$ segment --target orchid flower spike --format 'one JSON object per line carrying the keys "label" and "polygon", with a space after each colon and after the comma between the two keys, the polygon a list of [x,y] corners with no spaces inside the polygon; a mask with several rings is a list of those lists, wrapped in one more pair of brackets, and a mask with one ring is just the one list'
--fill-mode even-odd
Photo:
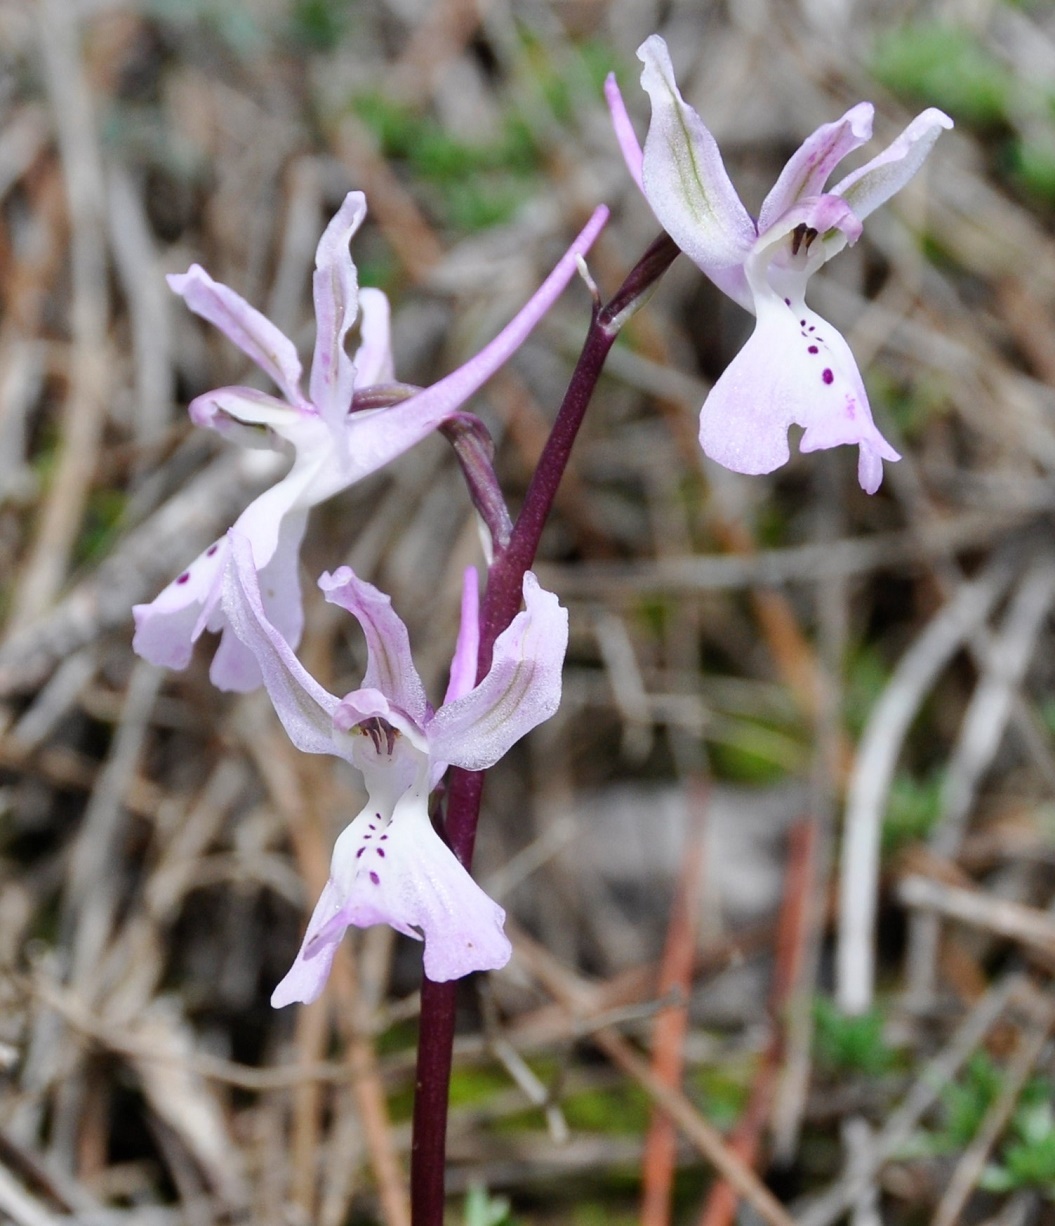
{"label": "orchid flower spike", "polygon": [[[197,397],[188,408],[193,422],[235,438],[258,433],[261,426],[293,450],[293,463],[286,476],[245,508],[234,527],[249,541],[269,622],[295,647],[304,624],[297,563],[309,509],[386,465],[449,419],[514,353],[577,272],[577,259],[588,250],[608,217],[600,207],[536,293],[507,326],[476,356],[434,385],[387,407],[353,409],[353,397],[374,386],[382,393],[393,378],[388,302],[381,290],[360,288],[348,244],[366,215],[364,194],[351,192],[328,225],[317,248],[313,288],[317,330],[307,396],[301,388],[302,368],[293,343],[270,321],[227,286],[217,283],[198,265],[167,279],[191,310],[214,325],[268,375],[281,392],[281,398],[246,387],[224,387]],[[254,655],[230,631],[220,598],[229,545],[226,534],[213,543],[150,603],[135,606],[134,650],[153,663],[175,669],[187,667],[195,640],[207,629],[222,634],[209,674],[220,690],[250,691],[262,683]],[[358,320],[360,345],[353,359],[344,349],[348,333]]]}
{"label": "orchid flower spike", "polygon": [[382,922],[425,943],[424,968],[430,980],[443,981],[506,965],[512,951],[503,930],[505,912],[482,891],[433,828],[428,811],[428,796],[450,763],[472,771],[490,768],[522,736],[552,715],[560,702],[562,665],[568,639],[568,614],[528,571],[523,586],[525,607],[495,643],[491,669],[474,685],[478,640],[478,601],[476,571],[467,572],[462,604],[462,622],[445,701],[436,711],[430,705],[410,654],[408,633],[388,597],[344,567],[318,581],[327,600],[349,610],[360,623],[367,641],[368,663],[362,687],[339,699],[326,691],[303,668],[283,635],[266,617],[250,542],[232,529],[222,604],[234,633],[258,661],[270,698],[294,745],[304,752],[342,756],[362,773],[369,800],[339,837],[333,852],[330,877],[315,908],[296,962],[271,996],[273,1006],[314,1001],[325,985],[338,943],[349,925],[364,927]]}
{"label": "orchid flower spike", "polygon": [[666,232],[718,287],[758,317],[753,334],[711,390],[700,412],[700,440],[705,454],[736,472],[766,474],[788,462],[788,427],[794,422],[805,429],[799,447],[804,452],[845,444],[859,445],[858,478],[863,489],[874,494],[882,481],[882,461],[900,458],[874,425],[863,381],[848,344],[838,330],[804,305],[807,280],[826,260],[860,236],[863,220],[912,178],[951,119],[937,108],[925,109],[884,151],[825,191],[824,185],[837,164],[871,138],[874,107],[864,101],[809,136],[785,166],[754,221],[741,202],[727,174],[714,137],[679,92],[665,40],[654,34],[637,50],[644,66],[641,81],[652,102],[652,117],[642,152],[613,77],[605,85],[618,141],[630,171]]}

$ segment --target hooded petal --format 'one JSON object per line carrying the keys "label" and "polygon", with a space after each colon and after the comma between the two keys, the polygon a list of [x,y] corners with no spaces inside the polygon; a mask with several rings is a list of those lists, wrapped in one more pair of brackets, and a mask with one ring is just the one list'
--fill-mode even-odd
{"label": "hooded petal", "polygon": [[637,51],[645,66],[641,81],[652,102],[652,116],[645,143],[642,169],[643,191],[659,222],[677,244],[725,293],[751,310],[751,301],[743,276],[742,264],[756,238],[755,224],[741,202],[727,174],[716,142],[696,111],[685,102],[677,86],[667,47],[662,38],[653,34]]}
{"label": "hooded petal", "polygon": [[900,458],[874,427],[862,379],[851,351],[839,331],[800,303],[792,306],[774,297],[760,300],[756,327],[750,339],[713,387],[700,413],[700,442],[705,454],[733,471],[750,474],[769,473],[789,460],[788,429],[794,422],[805,429],[800,446],[803,452],[852,442],[861,446],[862,462],[858,472],[867,491],[874,492],[881,479],[881,459],[896,460]]}
{"label": "hooded petal", "polygon": [[304,752],[338,754],[332,721],[340,701],[315,681],[301,665],[283,636],[268,619],[263,608],[251,544],[247,539],[232,531],[230,535],[231,562],[225,569],[223,589],[223,610],[235,635],[255,656],[272,702],[293,744]]}
{"label": "hooded petal", "polygon": [[387,297],[381,290],[374,288],[364,288],[359,291],[360,325],[360,344],[354,358],[356,386],[362,388],[393,381],[394,373],[390,328],[390,307]]}
{"label": "hooded petal", "polygon": [[194,263],[186,274],[174,274],[167,277],[168,285],[182,297],[190,309],[215,326],[271,377],[290,403],[296,404],[302,401],[299,385],[302,369],[293,343],[269,320],[230,288],[213,280],[202,267]]}
{"label": "hooded petal", "polygon": [[623,99],[614,73],[609,73],[604,86],[605,95],[609,108],[617,141],[629,172],[638,189],[644,192],[642,173],[643,152],[635,132]]}
{"label": "hooded petal", "polygon": [[789,160],[763,203],[758,220],[758,233],[765,233],[787,209],[804,197],[818,195],[837,164],[849,153],[862,146],[871,138],[874,108],[870,103],[862,102],[848,110],[840,120],[823,125],[807,138]]}
{"label": "hooded petal", "polygon": [[366,214],[366,201],[362,192],[350,192],[328,225],[317,247],[313,291],[316,320],[316,339],[310,378],[310,400],[332,431],[338,432],[350,407],[355,379],[355,369],[345,349],[345,340],[358,312],[358,289],[357,272],[349,251],[349,243]]}
{"label": "hooded petal", "polygon": [[[862,221],[908,183],[922,165],[942,131],[954,126],[951,118],[936,108],[928,108],[913,120],[897,138],[879,155],[835,184],[829,191],[846,199],[856,216]],[[834,235],[825,245],[826,254],[829,258],[845,245]]]}
{"label": "hooded petal", "polygon": [[395,708],[402,712],[420,727],[425,723],[428,706],[423,685],[413,662],[406,626],[392,608],[391,598],[372,585],[358,578],[349,567],[342,567],[332,574],[326,573],[320,577],[319,585],[327,601],[345,609],[359,620],[367,642],[368,663],[363,682],[364,689],[378,689]]}
{"label": "hooded petal", "polygon": [[479,582],[476,567],[467,567],[463,579],[460,625],[456,647],[450,669],[449,683],[443,704],[448,704],[468,693],[476,682],[479,642]]}
{"label": "hooded petal", "polygon": [[389,770],[395,769],[408,773],[406,787],[428,759],[428,743],[423,729],[401,710],[393,705],[381,691],[370,687],[362,687],[343,696],[334,717],[334,726],[351,738],[344,742],[347,759],[366,776],[380,764]]}
{"label": "hooded petal", "polygon": [[210,546],[151,602],[133,606],[133,614],[136,627],[132,647],[143,658],[156,665],[177,670],[185,668],[190,660],[193,644],[199,636],[219,598],[222,570],[228,555],[227,538],[221,538]]}
{"label": "hooded petal", "polygon": [[556,712],[561,696],[561,675],[568,635],[568,614],[553,594],[542,589],[532,572],[525,573],[523,585],[525,607],[495,642],[491,668],[481,683],[464,696],[440,708],[427,727],[432,760],[450,763],[473,771],[489,768],[522,736]]}

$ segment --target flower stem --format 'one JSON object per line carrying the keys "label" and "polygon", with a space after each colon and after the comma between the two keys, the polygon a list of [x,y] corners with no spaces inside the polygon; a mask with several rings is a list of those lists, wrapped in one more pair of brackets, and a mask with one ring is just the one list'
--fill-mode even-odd
{"label": "flower stem", "polygon": [[[481,612],[481,633],[477,677],[481,680],[490,667],[494,643],[520,609],[524,574],[532,564],[577,435],[608,354],[623,325],[648,298],[679,250],[665,233],[650,246],[609,303],[602,306],[596,296],[590,328],[563,401],[505,548],[498,550],[490,570]],[[446,1124],[454,1033],[457,980],[438,984],[425,978],[422,983],[411,1163],[412,1226],[443,1226]],[[484,780],[483,773],[451,768],[444,835],[455,854],[467,869],[471,866]]]}

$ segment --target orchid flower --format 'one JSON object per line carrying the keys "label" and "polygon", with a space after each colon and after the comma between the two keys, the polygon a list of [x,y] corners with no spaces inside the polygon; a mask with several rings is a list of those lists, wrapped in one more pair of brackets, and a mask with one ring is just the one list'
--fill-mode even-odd
{"label": "orchid flower", "polygon": [[[386,465],[449,419],[513,354],[577,272],[577,263],[607,219],[607,209],[599,209],[536,293],[507,326],[475,357],[434,385],[385,408],[353,408],[353,398],[374,387],[382,403],[393,379],[387,298],[377,289],[360,289],[348,244],[366,214],[364,194],[351,192],[329,224],[317,248],[313,288],[317,330],[307,396],[301,388],[302,368],[293,343],[269,320],[228,287],[216,282],[198,265],[167,279],[191,310],[214,325],[268,375],[282,393],[281,398],[247,387],[224,387],[197,397],[188,408],[193,422],[232,437],[259,434],[262,426],[293,450],[293,463],[286,476],[245,508],[234,527],[249,540],[268,619],[288,643],[296,646],[304,623],[297,565],[309,509]],[[205,629],[222,633],[209,675],[220,689],[246,691],[261,685],[260,671],[251,652],[230,632],[220,599],[229,546],[226,535],[216,540],[150,603],[135,606],[134,650],[153,663],[176,669],[187,667],[195,641]],[[358,319],[360,344],[353,359],[345,350],[346,337]],[[396,386],[397,398],[408,392]]]}
{"label": "orchid flower", "polygon": [[436,711],[430,706],[410,653],[408,632],[385,595],[345,567],[318,580],[327,600],[348,610],[358,619],[367,641],[368,663],[362,687],[339,699],[324,689],[302,667],[282,633],[266,616],[250,542],[232,529],[222,602],[232,630],[257,660],[272,703],[294,745],[305,752],[337,755],[361,771],[368,796],[365,807],[336,840],[328,882],[315,908],[296,962],[271,996],[273,1006],[315,1000],[326,982],[337,946],[347,927],[383,923],[425,942],[424,969],[430,980],[443,981],[506,965],[512,951],[503,930],[504,912],[475,882],[433,828],[428,809],[428,796],[450,763],[472,771],[488,769],[523,735],[554,713],[560,700],[562,665],[568,639],[568,614],[528,571],[523,584],[525,606],[495,643],[492,666],[479,684],[474,684],[479,636],[477,578],[471,567],[464,584],[461,625],[445,700]]}
{"label": "orchid flower", "polygon": [[720,289],[757,316],[753,334],[711,390],[700,412],[700,440],[705,454],[737,473],[766,474],[789,460],[788,427],[794,423],[804,428],[799,447],[804,452],[848,443],[859,446],[858,478],[863,489],[873,494],[882,481],[882,461],[900,458],[874,425],[861,375],[848,345],[837,329],[805,306],[807,279],[840,249],[859,238],[863,220],[912,178],[951,119],[937,108],[925,109],[884,151],[825,191],[823,186],[839,162],[871,138],[874,107],[863,101],[810,135],[785,166],[754,221],[741,202],[727,174],[715,139],[678,89],[667,45],[654,34],[637,51],[644,65],[641,81],[652,102],[652,118],[642,152],[613,76],[605,88],[620,146],[630,171],[666,232]]}

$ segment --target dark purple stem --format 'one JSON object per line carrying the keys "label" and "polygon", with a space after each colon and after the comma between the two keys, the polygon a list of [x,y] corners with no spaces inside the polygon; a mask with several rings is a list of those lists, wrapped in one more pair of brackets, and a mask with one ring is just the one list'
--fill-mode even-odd
{"label": "dark purple stem", "polygon": [[[524,574],[532,564],[574,442],[610,350],[623,324],[646,300],[680,250],[665,233],[654,242],[607,305],[595,304],[592,321],[573,375],[506,548],[498,551],[491,567],[481,611],[481,636],[478,661],[478,679],[490,669],[494,642],[520,609]],[[411,1165],[412,1226],[443,1226],[446,1124],[455,1022],[457,980],[437,984],[425,978],[422,983]],[[449,775],[445,836],[455,854],[468,870],[471,865],[485,775],[454,768]]]}

